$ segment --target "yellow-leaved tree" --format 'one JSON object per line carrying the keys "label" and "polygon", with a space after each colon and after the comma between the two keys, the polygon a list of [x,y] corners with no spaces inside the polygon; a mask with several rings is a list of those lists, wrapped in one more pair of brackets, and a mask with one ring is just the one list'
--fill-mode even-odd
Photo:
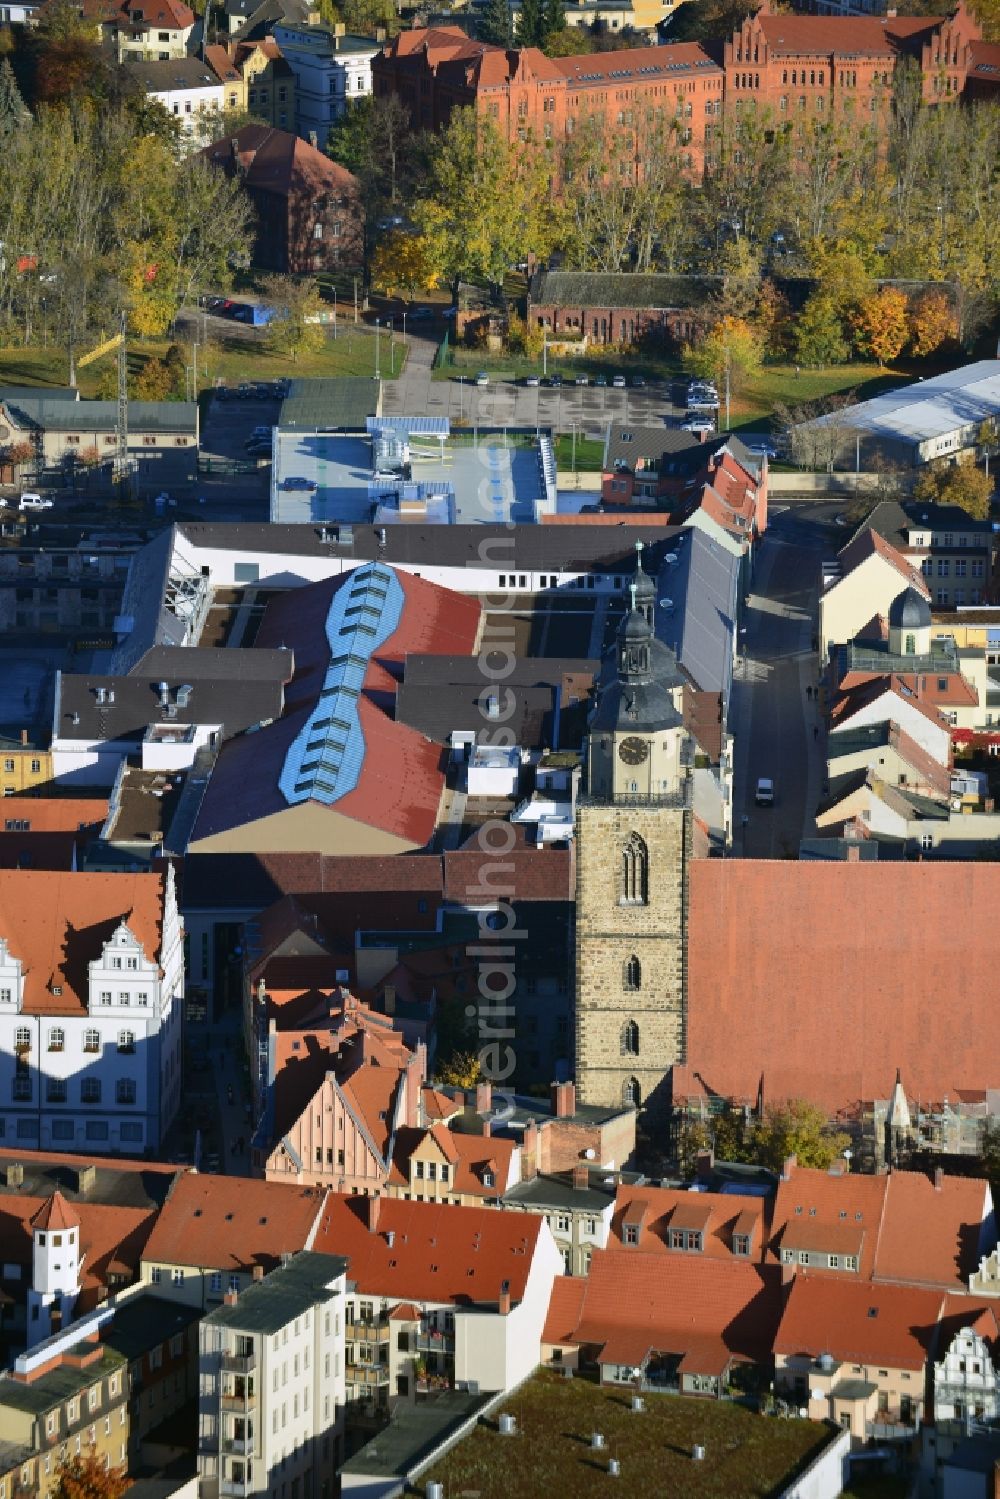
{"label": "yellow-leaved tree", "polygon": [[880,366],[885,366],[899,357],[909,338],[908,307],[906,295],[896,287],[884,286],[861,299],[852,311],[850,319],[859,352],[872,356]]}
{"label": "yellow-leaved tree", "polygon": [[413,300],[417,292],[431,290],[440,285],[441,275],[433,260],[427,241],[423,235],[396,230],[386,236],[376,248],[371,265],[372,288],[388,296],[402,294]]}

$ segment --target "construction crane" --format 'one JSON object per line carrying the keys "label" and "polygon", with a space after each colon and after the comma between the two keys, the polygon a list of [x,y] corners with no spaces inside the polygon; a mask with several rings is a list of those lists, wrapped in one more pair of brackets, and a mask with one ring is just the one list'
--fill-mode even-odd
{"label": "construction crane", "polygon": [[120,315],[120,324],[118,332],[81,357],[76,364],[77,369],[95,361],[113,350],[117,350],[117,399],[116,448],[114,466],[114,480],[125,494],[129,481],[128,432],[127,351],[126,345],[127,315],[124,308]]}

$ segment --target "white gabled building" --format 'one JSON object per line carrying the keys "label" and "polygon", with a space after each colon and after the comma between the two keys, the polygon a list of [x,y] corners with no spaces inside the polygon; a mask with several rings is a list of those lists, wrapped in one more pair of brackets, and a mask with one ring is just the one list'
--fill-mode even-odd
{"label": "white gabled building", "polygon": [[336,1471],[342,1461],[345,1395],[345,1301],[347,1261],[341,1256],[303,1251],[240,1294],[232,1292],[200,1324],[198,1489],[203,1499],[232,1494],[247,1496],[289,1494],[315,1498],[334,1491]]}
{"label": "white gabled building", "polygon": [[5,1146],[135,1154],[158,1147],[179,1106],[182,1067],[183,937],[171,865],[154,872],[132,875],[0,870],[0,1139]]}

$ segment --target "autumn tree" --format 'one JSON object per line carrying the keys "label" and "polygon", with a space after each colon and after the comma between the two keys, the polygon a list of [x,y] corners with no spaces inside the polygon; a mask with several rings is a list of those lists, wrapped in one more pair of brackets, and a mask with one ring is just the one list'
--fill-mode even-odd
{"label": "autumn tree", "polygon": [[0,141],[4,141],[18,130],[30,123],[30,117],[17,86],[16,80],[9,59],[5,57],[0,62]]}
{"label": "autumn tree", "polygon": [[719,318],[706,332],[699,342],[684,349],[684,367],[692,374],[702,378],[710,378],[718,384],[720,391],[726,384],[730,393],[738,393],[760,371],[763,358],[763,344],[759,331],[745,319],[726,315]]}
{"label": "autumn tree", "polygon": [[856,345],[860,353],[871,355],[881,367],[891,363],[901,354],[909,335],[907,299],[905,293],[894,287],[886,286],[862,298],[851,313],[851,324],[853,328]]}
{"label": "autumn tree", "polygon": [[782,1104],[770,1104],[765,1107],[763,1118],[757,1123],[752,1132],[752,1154],[757,1163],[779,1173],[785,1161],[793,1154],[801,1167],[827,1170],[850,1144],[850,1137],[842,1132],[831,1129],[825,1111],[803,1099],[794,1099]]}
{"label": "autumn tree", "polygon": [[472,1051],[454,1052],[444,1063],[438,1063],[436,1070],[437,1080],[445,1085],[466,1088],[474,1087],[483,1078],[480,1055]]}
{"label": "autumn tree", "polygon": [[66,1459],[57,1470],[57,1480],[52,1499],[122,1499],[129,1485],[127,1470],[123,1467],[105,1468],[104,1460],[92,1451],[85,1456],[76,1456]]}
{"label": "autumn tree", "polygon": [[910,309],[909,316],[910,351],[917,357],[927,357],[937,352],[945,344],[957,336],[957,321],[954,310],[946,293],[938,291],[930,291],[915,300]]}
{"label": "autumn tree", "polygon": [[389,296],[404,294],[412,301],[418,291],[434,289],[439,283],[439,274],[434,264],[425,239],[417,234],[395,231],[382,238],[377,247],[371,264],[371,284],[377,290]]}
{"label": "autumn tree", "polygon": [[274,311],[274,317],[268,326],[267,335],[268,344],[273,352],[285,355],[295,361],[300,354],[314,352],[325,343],[325,332],[318,319],[324,305],[314,281],[276,274],[265,279],[262,288],[264,300]]}
{"label": "autumn tree", "polygon": [[163,361],[155,358],[149,358],[144,363],[133,383],[134,393],[137,399],[149,401],[165,401],[172,392],[173,381],[171,372]]}
{"label": "autumn tree", "polygon": [[972,463],[964,463],[937,470],[924,470],[914,488],[914,497],[919,501],[960,506],[976,520],[989,519],[992,490],[992,482],[985,472]]}

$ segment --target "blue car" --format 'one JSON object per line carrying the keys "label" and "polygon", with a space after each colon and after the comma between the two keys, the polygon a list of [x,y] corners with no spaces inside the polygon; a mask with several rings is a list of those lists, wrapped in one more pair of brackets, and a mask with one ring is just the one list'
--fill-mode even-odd
{"label": "blue car", "polygon": [[316,490],[317,486],[316,482],[308,478],[301,476],[289,476],[282,480],[281,488],[285,490],[291,490],[312,492]]}

